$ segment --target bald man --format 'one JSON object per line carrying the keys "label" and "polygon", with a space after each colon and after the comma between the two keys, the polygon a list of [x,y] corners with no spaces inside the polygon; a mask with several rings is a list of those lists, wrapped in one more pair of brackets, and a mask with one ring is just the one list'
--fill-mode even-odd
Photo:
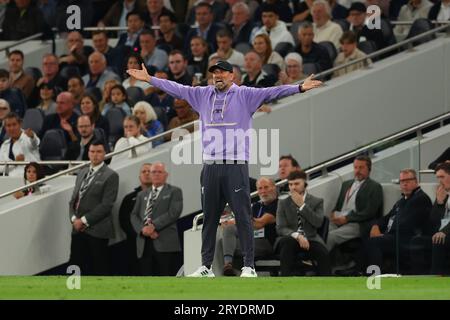
{"label": "bald man", "polygon": [[246,71],[246,73],[242,80],[242,85],[250,87],[269,87],[274,86],[278,79],[273,76],[268,74],[262,69],[263,63],[262,59],[256,51],[251,50],[245,54],[244,61],[244,68]]}
{"label": "bald man", "polygon": [[[254,241],[255,259],[267,256],[273,253],[273,247],[276,237],[276,230],[275,226],[276,220],[276,214],[278,201],[275,183],[272,179],[265,177],[261,177],[256,183],[258,193],[260,200],[252,205],[252,221],[254,233]],[[224,260],[223,274],[226,276],[235,276],[236,274],[232,263],[234,254],[241,256],[240,247],[235,219],[230,219],[221,223],[223,237],[222,241]]]}
{"label": "bald man", "polygon": [[41,139],[48,130],[55,129],[62,129],[66,138],[66,142],[69,146],[70,143],[78,143],[78,133],[76,123],[77,123],[78,115],[74,111],[74,101],[71,93],[66,91],[58,94],[56,101],[57,105],[55,114],[46,115],[40,134]]}
{"label": "bald man", "polygon": [[103,92],[103,88],[106,81],[111,80],[116,80],[121,82],[120,77],[115,73],[107,69],[107,61],[105,57],[102,53],[96,51],[92,53],[89,57],[88,61],[89,67],[89,73],[85,75],[82,79],[86,86],[86,88],[90,88],[97,87]]}

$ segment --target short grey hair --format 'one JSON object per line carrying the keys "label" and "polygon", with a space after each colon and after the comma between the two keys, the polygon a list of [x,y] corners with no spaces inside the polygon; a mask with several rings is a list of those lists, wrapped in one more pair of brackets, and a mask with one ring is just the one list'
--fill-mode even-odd
{"label": "short grey hair", "polygon": [[324,6],[327,13],[330,18],[331,18],[331,8],[329,2],[325,0],[315,0],[313,3],[312,8],[316,7],[314,6],[322,5]]}
{"label": "short grey hair", "polygon": [[299,63],[300,66],[302,66],[303,62],[302,56],[299,53],[295,52],[291,52],[285,56],[284,60],[287,65],[288,61],[289,60],[293,60]]}
{"label": "short grey hair", "polygon": [[250,9],[248,5],[246,3],[242,2],[237,2],[239,3],[235,3],[232,7],[232,12],[237,9],[241,9],[245,11],[249,16],[250,14]]}

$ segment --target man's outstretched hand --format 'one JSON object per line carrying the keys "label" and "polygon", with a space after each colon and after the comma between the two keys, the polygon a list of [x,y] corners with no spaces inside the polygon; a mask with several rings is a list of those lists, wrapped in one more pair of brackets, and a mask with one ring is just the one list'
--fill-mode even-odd
{"label": "man's outstretched hand", "polygon": [[145,64],[142,64],[142,70],[136,69],[128,69],[127,72],[129,75],[139,80],[149,82],[151,78],[151,77],[148,73],[147,68],[146,70]]}
{"label": "man's outstretched hand", "polygon": [[302,91],[306,91],[319,87],[323,84],[323,82],[318,80],[313,80],[314,74],[311,74],[310,76],[306,78],[301,86],[302,90]]}

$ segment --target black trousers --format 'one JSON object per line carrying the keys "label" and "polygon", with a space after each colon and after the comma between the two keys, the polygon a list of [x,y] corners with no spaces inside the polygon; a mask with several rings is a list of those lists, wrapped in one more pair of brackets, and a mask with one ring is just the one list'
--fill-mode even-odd
{"label": "black trousers", "polygon": [[298,256],[299,253],[306,253],[309,257],[317,262],[317,271],[319,275],[326,276],[331,274],[331,265],[328,250],[322,243],[315,241],[309,241],[310,246],[308,250],[302,249],[297,240],[290,236],[281,237],[278,247],[280,255],[280,267],[282,276],[292,276],[298,274],[297,266]]}
{"label": "black trousers", "polygon": [[448,266],[448,259],[450,256],[450,241],[448,235],[445,239],[444,244],[432,244],[432,259],[431,274],[439,275],[450,274],[450,270]]}
{"label": "black trousers", "polygon": [[72,234],[71,251],[70,260],[69,265],[76,265],[80,267],[82,275],[109,275],[109,264],[108,245],[109,239],[102,239],[94,237],[83,232],[81,233]]}
{"label": "black trousers", "polygon": [[443,244],[432,244],[432,236],[421,236],[419,237],[415,237],[411,242],[411,259],[413,267],[413,274],[428,274],[441,275],[450,274],[450,269],[448,266],[450,258],[450,241],[447,236]]}
{"label": "black trousers", "polygon": [[140,270],[142,276],[175,276],[181,266],[182,262],[182,257],[180,252],[157,252],[154,247],[152,239],[146,239],[145,244],[143,255],[139,260]]}
{"label": "black trousers", "polygon": [[202,265],[212,265],[216,242],[216,235],[218,224],[226,203],[228,202],[235,216],[237,229],[244,261],[244,266],[254,266],[254,236],[251,218],[252,216],[251,209],[248,170],[248,164],[241,164],[237,163],[229,164],[213,164],[204,164],[201,175],[202,199],[202,207],[204,214],[204,219],[202,233]]}
{"label": "black trousers", "polygon": [[[386,257],[393,258],[394,267],[393,272],[409,273],[411,269],[411,264],[409,259],[410,255],[409,250],[409,245],[411,238],[400,237],[398,241],[399,243],[397,248],[397,240],[395,235],[385,234],[383,236],[370,238],[365,242],[367,257],[367,266],[375,265],[380,267],[381,272],[386,272],[383,268],[383,264],[385,261]],[[399,270],[397,270],[397,249],[398,251],[398,258]]]}

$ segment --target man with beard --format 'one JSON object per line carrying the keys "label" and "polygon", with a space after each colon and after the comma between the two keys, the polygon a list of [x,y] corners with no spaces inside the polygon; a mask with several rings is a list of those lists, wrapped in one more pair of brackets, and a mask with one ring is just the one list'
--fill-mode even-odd
{"label": "man with beard", "polygon": [[[214,277],[211,267],[213,260],[216,242],[216,234],[219,220],[227,201],[235,215],[240,242],[244,258],[244,266],[240,277],[257,277],[254,267],[254,236],[251,218],[251,210],[248,163],[250,155],[250,144],[246,136],[238,133],[251,129],[252,115],[264,103],[319,87],[323,82],[316,80],[312,80],[312,76],[306,79],[303,84],[281,86],[261,89],[235,85],[232,65],[225,61],[220,60],[207,70],[213,74],[213,85],[203,87],[199,86],[193,87],[181,85],[175,82],[156,78],[149,75],[144,64],[141,70],[131,69],[126,71],[132,76],[139,80],[146,81],[175,97],[187,100],[190,105],[199,113],[202,125],[203,159],[204,164],[201,175],[202,205],[204,213],[204,222],[202,232],[202,266],[190,276],[195,277]],[[226,141],[226,136],[232,134],[233,141]]]}

